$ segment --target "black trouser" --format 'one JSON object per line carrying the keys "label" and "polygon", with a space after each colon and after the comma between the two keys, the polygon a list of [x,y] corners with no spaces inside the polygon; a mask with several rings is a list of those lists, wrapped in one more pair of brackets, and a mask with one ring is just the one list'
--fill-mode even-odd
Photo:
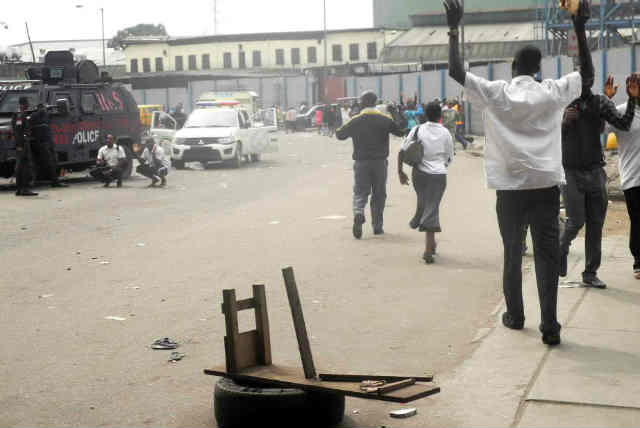
{"label": "black trouser", "polygon": [[97,167],[90,171],[90,173],[94,178],[107,184],[111,182],[116,180],[120,181],[122,176],[123,170],[118,167],[101,166]]}
{"label": "black trouser", "polygon": [[529,223],[534,247],[536,277],[541,310],[541,321],[540,330],[544,333],[557,333],[561,327],[557,320],[557,306],[559,263],[559,226],[558,222],[560,190],[556,187],[543,189],[507,191],[497,191],[497,215],[504,246],[503,288],[508,312],[514,320],[524,320],[524,311],[522,289],[522,258],[523,254],[522,235],[524,226]]}
{"label": "black trouser", "polygon": [[578,234],[582,227],[586,224],[585,243],[585,270],[582,278],[594,278],[601,264],[601,257],[602,233],[608,205],[607,178],[605,170],[601,167],[593,170],[578,170],[566,169],[567,184],[563,189],[563,197],[567,214],[567,222],[560,243],[560,250],[562,255],[568,254],[572,242]]}
{"label": "black trouser", "polygon": [[47,179],[54,183],[58,182],[57,160],[52,140],[40,140],[32,143],[32,148],[34,160],[37,167],[37,170],[40,169],[45,173]]}
{"label": "black trouser", "polygon": [[630,241],[629,245],[631,253],[634,258],[634,270],[640,270],[640,187],[635,187],[624,191],[627,207],[631,225],[630,234]]}
{"label": "black trouser", "polygon": [[136,172],[148,178],[153,179],[154,176],[161,177],[165,177],[169,174],[167,168],[163,166],[158,168],[151,166],[147,164],[141,164],[136,168]]}
{"label": "black trouser", "polygon": [[30,143],[25,142],[22,150],[16,150],[16,163],[15,170],[16,186],[18,193],[29,189],[32,178],[33,180],[32,167],[32,159],[30,147]]}

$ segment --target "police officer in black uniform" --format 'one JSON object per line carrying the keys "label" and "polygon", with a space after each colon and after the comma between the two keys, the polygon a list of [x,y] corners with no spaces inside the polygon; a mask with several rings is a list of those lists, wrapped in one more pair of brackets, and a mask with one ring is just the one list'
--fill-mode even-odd
{"label": "police officer in black uniform", "polygon": [[43,104],[39,104],[37,110],[31,114],[29,122],[33,139],[31,147],[36,165],[44,172],[46,179],[51,181],[51,187],[67,187],[67,185],[59,181],[56,155],[51,135],[49,114]]}
{"label": "police officer in black uniform", "polygon": [[30,182],[32,178],[32,160],[31,151],[29,121],[29,101],[27,97],[20,97],[19,102],[20,111],[13,116],[12,121],[12,128],[16,143],[16,162],[15,173],[17,190],[15,196],[37,196],[38,194],[29,189]]}

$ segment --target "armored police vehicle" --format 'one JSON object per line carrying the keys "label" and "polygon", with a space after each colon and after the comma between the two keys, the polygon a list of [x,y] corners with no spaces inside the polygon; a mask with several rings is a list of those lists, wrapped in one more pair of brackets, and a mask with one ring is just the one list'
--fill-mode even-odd
{"label": "armored police vehicle", "polygon": [[15,81],[0,81],[0,177],[8,178],[13,175],[16,161],[15,142],[11,127],[11,116],[19,110],[19,99],[26,96],[29,100],[30,108],[34,109],[40,104],[47,105],[50,113],[50,127],[59,170],[75,172],[85,170],[95,165],[98,151],[104,143],[104,136],[112,134],[127,153],[129,161],[123,177],[128,177],[131,173],[134,146],[140,142],[141,132],[140,117],[136,102],[130,92],[121,84],[112,82],[106,74],[101,76],[96,65],[90,61],[75,63],[72,53],[67,51],[54,51],[47,53],[43,66],[27,69],[27,80]]}

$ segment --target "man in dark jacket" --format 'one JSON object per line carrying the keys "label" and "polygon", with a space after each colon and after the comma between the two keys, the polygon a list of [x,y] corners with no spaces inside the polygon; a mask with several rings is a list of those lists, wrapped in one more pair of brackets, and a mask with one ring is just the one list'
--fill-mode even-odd
{"label": "man in dark jacket", "polygon": [[17,191],[15,196],[37,196],[38,194],[29,190],[32,174],[31,133],[29,125],[29,101],[27,97],[20,97],[19,102],[20,111],[13,116],[12,123],[13,135],[15,136],[16,148],[16,159],[15,174]]}
{"label": "man in dark jacket", "polygon": [[57,157],[54,147],[50,127],[50,118],[44,105],[40,104],[35,112],[31,114],[31,127],[33,140],[32,145],[32,149],[36,164],[44,173],[46,179],[50,181],[52,187],[67,187],[67,185],[59,181],[59,177],[57,165]]}
{"label": "man in dark jacket", "polygon": [[[562,142],[563,162],[567,183],[563,190],[563,194],[568,220],[560,241],[560,276],[567,276],[567,260],[570,246],[582,227],[586,224],[585,247],[586,256],[583,283],[587,286],[606,289],[606,284],[597,277],[597,271],[601,263],[601,249],[602,233],[608,205],[607,178],[604,168],[606,164],[600,137],[604,129],[605,122],[622,131],[628,131],[633,121],[636,107],[638,103],[637,77],[629,78],[636,84],[628,86],[629,101],[624,115],[619,113],[614,103],[603,95],[592,94],[591,86],[584,86],[581,97],[573,101],[566,111],[562,128]],[[610,78],[607,87],[614,86]]]}
{"label": "man in dark jacket", "polygon": [[389,145],[389,133],[401,137],[405,134],[392,118],[375,109],[377,98],[375,93],[368,91],[361,95],[362,111],[336,131],[336,137],[342,141],[352,137],[354,150],[353,154],[354,166],[354,188],[353,205],[354,215],[353,234],[356,239],[362,239],[362,225],[366,222],[364,212],[370,194],[371,200],[372,223],[375,236],[384,234],[383,225],[383,214],[386,201],[386,188],[388,167]]}

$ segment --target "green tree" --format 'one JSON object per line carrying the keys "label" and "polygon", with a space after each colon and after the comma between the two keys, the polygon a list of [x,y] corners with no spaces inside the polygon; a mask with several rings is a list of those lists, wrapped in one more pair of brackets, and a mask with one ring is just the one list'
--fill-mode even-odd
{"label": "green tree", "polygon": [[108,42],[108,47],[113,48],[120,47],[122,40],[131,37],[158,36],[167,36],[168,34],[163,24],[153,25],[155,24],[138,24],[138,25],[121,30]]}

